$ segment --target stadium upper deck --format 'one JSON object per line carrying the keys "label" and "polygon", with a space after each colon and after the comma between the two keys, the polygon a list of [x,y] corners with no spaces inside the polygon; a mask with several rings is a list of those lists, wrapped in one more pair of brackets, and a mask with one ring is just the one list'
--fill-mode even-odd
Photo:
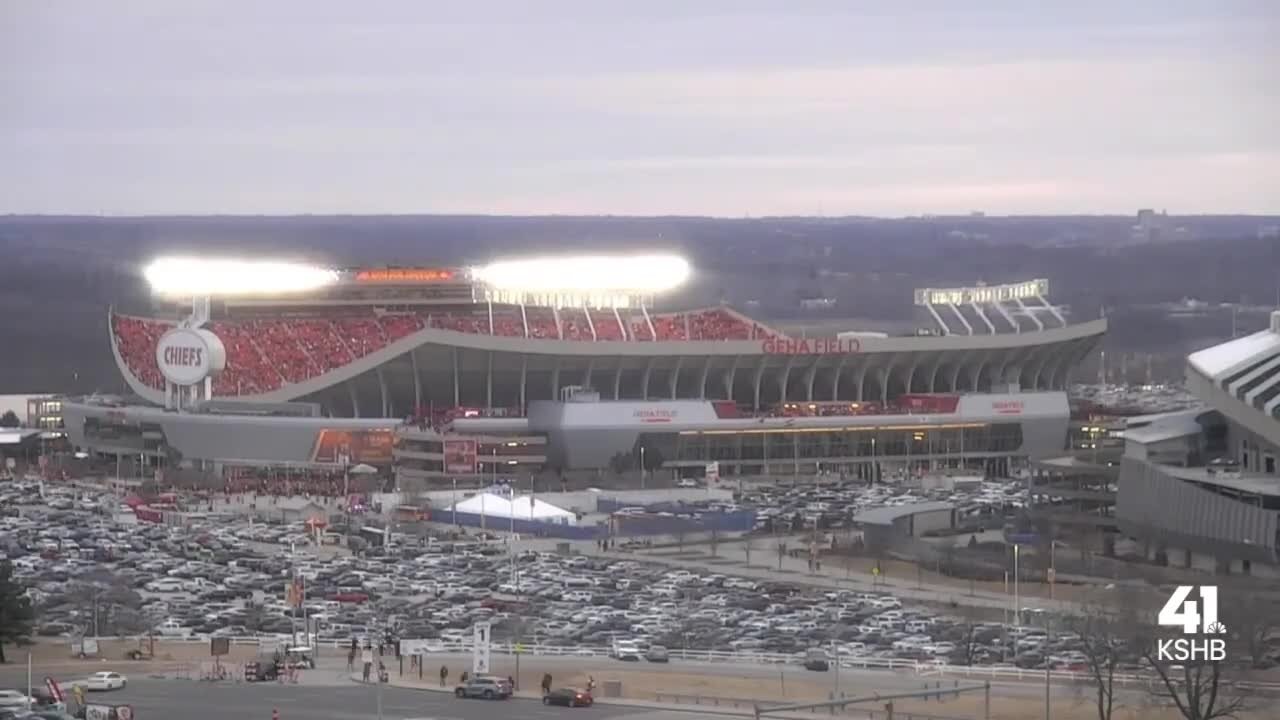
{"label": "stadium upper deck", "polygon": [[[391,268],[337,271],[320,287],[284,296],[245,292],[219,299],[198,322],[225,346],[225,369],[212,377],[212,396],[276,402],[302,399],[320,403],[329,415],[361,417],[404,417],[425,406],[527,409],[529,401],[557,398],[566,386],[592,386],[610,399],[727,399],[758,410],[788,401],[888,401],[907,393],[1065,389],[1070,369],[1098,344],[1106,320],[1008,334],[833,338],[789,337],[726,306],[667,313],[650,310],[654,286],[607,288],[577,286],[558,277],[541,283],[535,268],[489,267],[483,272],[445,268]],[[165,381],[156,352],[162,335],[183,321],[136,316],[111,313],[111,348],[131,389],[150,402],[163,405]],[[508,275],[534,271],[535,277],[509,281]],[[581,267],[571,277],[590,276],[593,268]]]}

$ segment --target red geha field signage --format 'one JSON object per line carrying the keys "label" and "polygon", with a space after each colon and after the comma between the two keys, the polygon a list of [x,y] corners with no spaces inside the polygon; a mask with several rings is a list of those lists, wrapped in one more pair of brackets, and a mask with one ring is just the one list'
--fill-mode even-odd
{"label": "red geha field signage", "polygon": [[839,354],[853,354],[861,351],[861,341],[856,338],[833,338],[804,338],[800,339],[778,338],[766,338],[761,343],[761,352],[765,354],[804,355]]}

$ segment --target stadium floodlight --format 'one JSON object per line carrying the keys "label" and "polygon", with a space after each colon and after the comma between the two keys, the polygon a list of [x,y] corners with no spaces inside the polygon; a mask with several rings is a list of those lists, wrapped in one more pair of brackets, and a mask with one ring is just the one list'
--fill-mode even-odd
{"label": "stadium floodlight", "polygon": [[574,292],[585,293],[628,293],[653,294],[673,289],[684,283],[692,273],[689,263],[682,257],[666,254],[633,255],[567,256],[498,261],[474,270],[477,279],[494,289],[532,293]]}
{"label": "stadium floodlight", "polygon": [[304,292],[319,288],[337,281],[336,271],[316,266],[290,262],[200,258],[171,258],[154,259],[144,270],[144,276],[155,294],[171,297],[186,297],[282,294]]}

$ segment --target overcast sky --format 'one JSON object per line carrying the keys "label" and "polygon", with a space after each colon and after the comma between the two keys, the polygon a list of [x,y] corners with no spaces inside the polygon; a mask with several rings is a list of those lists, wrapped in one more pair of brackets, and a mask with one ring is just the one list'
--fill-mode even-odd
{"label": "overcast sky", "polygon": [[0,0],[0,213],[389,213],[813,215],[900,215],[984,210],[989,213],[1125,213],[1148,205],[1175,213],[1280,212],[1280,1],[1148,0],[945,1],[567,0],[370,1],[284,0],[131,0],[88,2]]}

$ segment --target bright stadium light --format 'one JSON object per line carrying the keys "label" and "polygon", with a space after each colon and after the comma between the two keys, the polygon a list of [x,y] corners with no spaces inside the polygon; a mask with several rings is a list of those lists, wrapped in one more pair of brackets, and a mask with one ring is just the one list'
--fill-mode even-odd
{"label": "bright stadium light", "polygon": [[690,264],[683,258],[675,255],[645,255],[587,256],[554,257],[499,261],[474,270],[476,278],[494,289],[533,293],[548,292],[603,292],[653,294],[676,288],[685,282],[691,274]]}
{"label": "bright stadium light", "polygon": [[179,297],[282,294],[310,291],[334,282],[338,278],[335,271],[311,265],[287,262],[192,258],[162,258],[152,261],[144,270],[144,276],[155,293],[162,296]]}

